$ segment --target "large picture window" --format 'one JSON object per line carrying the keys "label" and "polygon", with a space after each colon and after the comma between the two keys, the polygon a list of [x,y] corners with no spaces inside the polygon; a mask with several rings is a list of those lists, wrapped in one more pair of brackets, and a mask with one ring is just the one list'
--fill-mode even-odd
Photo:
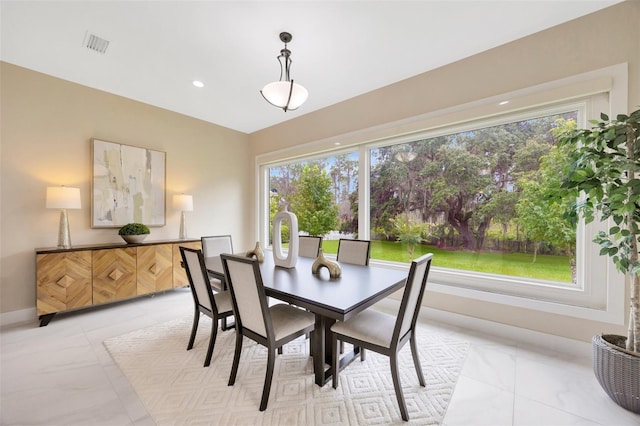
{"label": "large picture window", "polygon": [[406,262],[427,252],[434,252],[434,266],[553,281],[557,283],[575,284],[575,228],[563,220],[564,205],[550,198],[558,189],[568,157],[557,147],[555,135],[564,129],[576,127],[578,111],[568,111],[563,113],[536,117],[421,139],[394,145],[386,145],[370,150],[370,238],[378,242],[377,256],[382,259]]}
{"label": "large picture window", "polygon": [[585,127],[595,111],[608,111],[613,98],[600,88],[601,80],[593,80],[596,93],[563,103],[550,100],[542,106],[515,109],[509,113],[485,114],[483,109],[495,111],[490,104],[470,107],[464,120],[458,120],[458,111],[441,117],[423,131],[404,132],[396,136],[362,138],[360,144],[353,135],[345,135],[349,148],[342,148],[337,137],[279,153],[272,153],[259,157],[261,198],[260,233],[268,241],[272,216],[286,204],[299,218],[301,233],[323,236],[324,253],[336,253],[338,238],[355,238],[371,240],[371,263],[382,263],[391,267],[407,268],[411,260],[429,252],[435,253],[429,291],[592,319],[615,322],[622,321],[621,307],[610,303],[620,291],[616,283],[622,280],[589,241],[607,224],[596,223],[571,226],[561,218],[567,205],[552,196],[558,190],[569,155],[556,145],[558,132],[575,127]]}

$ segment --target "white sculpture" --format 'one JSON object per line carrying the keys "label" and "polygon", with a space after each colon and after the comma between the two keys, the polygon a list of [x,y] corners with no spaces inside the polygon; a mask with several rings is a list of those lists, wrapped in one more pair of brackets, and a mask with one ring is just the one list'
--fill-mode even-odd
{"label": "white sculpture", "polygon": [[[298,256],[298,247],[299,241],[297,237],[298,235],[298,223],[296,215],[288,211],[285,206],[285,209],[274,216],[273,225],[273,236],[272,240],[273,244],[274,265],[286,268],[293,268],[296,264]],[[282,223],[287,221],[289,229],[289,246],[287,255],[284,254],[282,248]]]}

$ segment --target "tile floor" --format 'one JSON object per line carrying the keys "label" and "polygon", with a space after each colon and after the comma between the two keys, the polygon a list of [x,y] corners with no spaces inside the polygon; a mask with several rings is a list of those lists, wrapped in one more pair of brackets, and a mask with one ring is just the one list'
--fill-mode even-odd
{"label": "tile floor", "polygon": [[[47,327],[39,327],[36,322],[5,326],[0,333],[0,421],[2,425],[154,425],[153,421],[129,384],[114,363],[102,343],[105,339],[192,313],[192,301],[189,289],[180,289],[167,293],[55,317]],[[420,319],[429,326],[454,334],[470,343],[468,355],[444,420],[445,426],[466,425],[640,425],[640,417],[617,406],[601,389],[592,372],[588,346],[581,357],[551,351],[465,329],[427,320],[423,312]]]}

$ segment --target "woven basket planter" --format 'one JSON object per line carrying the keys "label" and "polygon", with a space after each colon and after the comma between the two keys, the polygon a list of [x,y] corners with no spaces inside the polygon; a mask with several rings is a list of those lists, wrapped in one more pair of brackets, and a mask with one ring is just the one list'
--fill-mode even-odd
{"label": "woven basket planter", "polygon": [[610,335],[599,335],[593,337],[593,366],[594,372],[600,384],[609,396],[620,406],[635,413],[640,413],[640,356],[615,345],[618,341],[624,344],[626,338],[622,336]]}

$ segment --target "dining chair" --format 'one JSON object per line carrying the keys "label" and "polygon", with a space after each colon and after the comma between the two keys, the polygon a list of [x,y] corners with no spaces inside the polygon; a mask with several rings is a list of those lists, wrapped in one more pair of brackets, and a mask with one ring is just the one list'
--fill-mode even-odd
{"label": "dining chair", "polygon": [[299,236],[298,255],[302,257],[313,258],[317,258],[322,244],[322,236]]}
{"label": "dining chair", "polygon": [[420,309],[433,254],[428,253],[413,261],[410,268],[397,316],[392,315],[369,308],[343,322],[337,322],[331,327],[332,345],[332,383],[334,390],[338,385],[339,364],[338,343],[339,339],[384,355],[389,356],[393,383],[402,419],[407,422],[409,419],[398,372],[398,354],[401,348],[409,341],[416,371],[420,385],[424,388],[425,382],[418,355],[415,330],[418,314]]}
{"label": "dining chair", "polygon": [[[211,257],[218,256],[223,253],[233,253],[232,240],[231,235],[218,235],[216,236],[205,236],[201,237],[202,250],[205,257]],[[224,284],[218,277],[209,275],[210,285],[213,287],[215,291],[224,291]]]}
{"label": "dining chair", "polygon": [[370,247],[371,242],[367,240],[347,239],[340,239],[338,244],[337,257],[337,261],[340,262],[359,265],[369,265]]}
{"label": "dining chair", "polygon": [[193,349],[194,343],[201,313],[209,316],[212,320],[212,326],[208,349],[204,365],[207,368],[210,364],[212,355],[216,339],[219,319],[232,315],[232,306],[231,295],[229,291],[223,291],[214,294],[209,283],[209,279],[202,251],[183,247],[179,247],[192,293],[195,307],[193,324],[187,350]]}
{"label": "dining chair", "polygon": [[[370,240],[344,239],[340,239],[338,245],[337,256],[336,260],[339,262],[366,266],[369,264],[370,248]],[[360,354],[361,360],[364,361],[366,357],[366,351],[361,347]],[[344,353],[344,342],[340,340],[340,353]]]}
{"label": "dining chair", "polygon": [[315,318],[314,314],[287,304],[276,304],[269,307],[257,259],[240,256],[223,254],[221,257],[227,283],[231,292],[232,303],[236,324],[236,342],[233,363],[228,385],[234,385],[239,365],[242,348],[243,336],[248,338],[266,347],[268,352],[267,367],[260,407],[260,411],[264,411],[267,406],[275,363],[276,349],[300,336],[313,331],[315,324]]}

